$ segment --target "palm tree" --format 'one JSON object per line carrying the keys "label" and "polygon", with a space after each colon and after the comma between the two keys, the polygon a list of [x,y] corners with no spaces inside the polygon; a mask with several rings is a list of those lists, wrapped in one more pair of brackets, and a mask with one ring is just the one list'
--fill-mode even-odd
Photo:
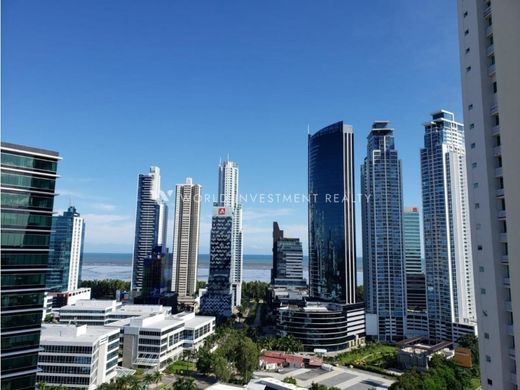
{"label": "palm tree", "polygon": [[179,377],[172,387],[172,390],[196,390],[197,388],[194,379],[192,378],[183,377]]}
{"label": "palm tree", "polygon": [[144,375],[143,379],[143,383],[146,385],[148,385],[154,382],[154,378],[153,374],[149,373],[148,373]]}
{"label": "palm tree", "polygon": [[153,380],[157,385],[162,379],[163,375],[159,370],[155,370],[152,375],[153,376]]}

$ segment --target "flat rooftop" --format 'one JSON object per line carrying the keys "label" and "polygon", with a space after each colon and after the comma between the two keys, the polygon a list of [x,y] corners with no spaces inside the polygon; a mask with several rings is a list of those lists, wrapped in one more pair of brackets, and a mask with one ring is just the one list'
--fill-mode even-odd
{"label": "flat rooftop", "polygon": [[42,324],[41,333],[41,344],[53,344],[60,345],[68,343],[77,344],[85,344],[92,345],[99,339],[107,336],[111,334],[118,333],[117,329],[113,329],[102,326],[98,326],[82,325],[78,326],[70,324]]}

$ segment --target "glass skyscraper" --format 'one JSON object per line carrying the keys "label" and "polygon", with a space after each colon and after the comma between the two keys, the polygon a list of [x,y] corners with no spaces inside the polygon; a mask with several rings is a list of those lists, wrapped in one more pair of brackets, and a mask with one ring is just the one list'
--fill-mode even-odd
{"label": "glass skyscraper", "polygon": [[233,210],[225,207],[214,207],[212,221],[210,244],[210,253],[209,276],[208,280],[207,291],[201,298],[201,312],[205,314],[210,314],[219,317],[228,317],[232,315],[233,301],[232,281],[231,277],[232,273],[232,246],[233,224],[234,215]]}
{"label": "glass skyscraper", "polygon": [[467,189],[465,150],[463,125],[455,121],[453,113],[442,110],[432,114],[432,119],[425,123],[424,147],[420,151],[421,165],[423,209],[423,226],[424,232],[428,319],[429,325],[429,337],[433,340],[457,340],[460,335],[474,332],[476,319],[471,242]]}
{"label": "glass skyscraper", "polygon": [[404,245],[405,267],[407,274],[413,274],[422,273],[421,247],[420,226],[420,217],[418,207],[405,207],[403,215],[403,233]]}
{"label": "glass skyscraper", "polygon": [[81,279],[81,271],[83,255],[84,231],[85,224],[83,218],[81,218],[75,207],[72,206],[60,216],[53,217],[53,232],[51,236],[50,247],[51,251],[49,259],[49,272],[47,276],[47,288],[52,291],[71,291],[79,288],[79,283]]}
{"label": "glass skyscraper", "polygon": [[57,165],[60,158],[57,152],[6,143],[1,143],[1,274],[1,389],[35,389],[41,325],[49,257],[49,244],[51,232]]}
{"label": "glass skyscraper", "polygon": [[136,219],[134,253],[133,257],[132,288],[133,291],[141,291],[143,285],[144,263],[145,259],[150,256],[155,246],[160,245],[166,245],[167,213],[167,207],[160,197],[160,171],[158,167],[150,167],[150,174],[139,174],[138,181]]}
{"label": "glass skyscraper", "polygon": [[364,281],[365,304],[367,319],[367,335],[371,329],[377,339],[391,342],[401,340],[404,334],[406,306],[404,259],[403,246],[403,208],[401,162],[395,147],[393,130],[386,121],[375,121],[367,139],[367,155],[361,169],[363,241]]}
{"label": "glass skyscraper", "polygon": [[353,132],[351,126],[338,122],[324,128],[312,135],[308,135],[308,181],[309,203],[308,209],[309,231],[309,268],[310,298],[318,300],[341,303],[355,303],[356,281],[355,215],[354,210],[355,199],[354,180]]}
{"label": "glass skyscraper", "polygon": [[271,284],[278,286],[295,286],[304,287],[306,283],[303,277],[303,251],[301,241],[297,238],[292,238],[284,237],[284,232],[279,227],[278,222],[273,222],[273,265],[271,277]]}

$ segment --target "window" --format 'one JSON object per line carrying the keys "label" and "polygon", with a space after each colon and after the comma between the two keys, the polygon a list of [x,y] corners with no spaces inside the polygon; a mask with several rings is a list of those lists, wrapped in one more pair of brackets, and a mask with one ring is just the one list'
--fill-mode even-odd
{"label": "window", "polygon": [[475,143],[471,143],[471,149],[475,149],[476,145]]}
{"label": "window", "polygon": [[468,46],[465,50],[465,52],[467,55],[470,51],[470,49]]}
{"label": "window", "polygon": [[472,110],[473,108],[473,104],[469,104],[468,106],[468,110]]}
{"label": "window", "polygon": [[469,29],[466,29],[464,33],[464,34],[466,37],[469,33]]}
{"label": "window", "polygon": [[477,182],[473,183],[473,188],[478,188],[479,184],[480,183]]}
{"label": "window", "polygon": [[489,339],[490,335],[489,337],[489,333],[485,332],[484,334],[484,338],[487,339]]}
{"label": "window", "polygon": [[477,248],[480,252],[483,248],[482,245],[478,245]]}
{"label": "window", "polygon": [[484,272],[484,267],[483,266],[479,266],[479,272]]}
{"label": "window", "polygon": [[480,208],[480,204],[479,203],[475,203],[475,207],[474,205],[475,209],[479,209]]}
{"label": "window", "polygon": [[464,17],[464,18],[468,16],[468,11],[465,11],[463,15]]}
{"label": "window", "polygon": [[477,162],[473,162],[472,164],[472,168],[476,168],[477,166]]}
{"label": "window", "polygon": [[472,123],[470,125],[470,129],[474,129],[475,125],[476,124]]}
{"label": "window", "polygon": [[495,80],[493,83],[493,92],[496,93],[497,93],[497,83]]}
{"label": "window", "polygon": [[471,70],[471,66],[467,66],[466,68],[466,72],[472,71]]}
{"label": "window", "polygon": [[491,383],[493,383],[491,379],[488,378],[487,381],[488,384],[491,385],[493,384]]}
{"label": "window", "polygon": [[491,357],[488,355],[486,355],[486,360],[487,362],[491,362]]}
{"label": "window", "polygon": [[486,289],[482,288],[481,288],[480,292],[482,293],[480,294],[486,294]]}

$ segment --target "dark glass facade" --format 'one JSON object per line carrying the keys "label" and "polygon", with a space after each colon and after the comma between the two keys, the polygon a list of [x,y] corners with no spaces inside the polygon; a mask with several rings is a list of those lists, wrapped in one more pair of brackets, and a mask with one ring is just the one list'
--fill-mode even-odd
{"label": "dark glass facade", "polygon": [[303,277],[303,251],[301,241],[297,238],[290,238],[284,237],[283,230],[280,230],[277,222],[273,222],[273,266],[271,274],[271,284],[278,286],[293,285],[297,285],[301,286],[305,284]]}
{"label": "dark glass facade", "polygon": [[395,148],[393,130],[386,121],[379,121],[374,123],[367,140],[367,155],[361,169],[363,241],[364,286],[366,313],[373,315],[371,319],[377,329],[377,339],[390,342],[401,340],[404,334],[406,303],[405,287],[406,283],[403,242],[403,208],[401,162]]}
{"label": "dark glass facade", "polygon": [[308,181],[309,203],[308,215],[309,225],[309,277],[310,297],[318,300],[341,303],[355,303],[356,275],[355,223],[354,206],[355,202],[354,177],[353,133],[351,126],[337,122],[308,137]]}
{"label": "dark glass facade", "polygon": [[49,243],[51,231],[57,164],[60,158],[56,152],[5,143],[1,145],[1,219],[2,223],[1,290],[1,389],[34,389],[35,385],[40,332],[49,256]]}
{"label": "dark glass facade", "polygon": [[148,304],[159,304],[161,297],[171,289],[171,261],[168,260],[169,258],[167,249],[163,246],[155,246],[150,255],[144,260],[144,274],[142,288],[142,295],[138,298],[139,303]]}
{"label": "dark glass facade", "polygon": [[233,213],[231,209],[223,207],[216,207],[213,214],[210,241],[210,255],[209,276],[208,280],[207,291],[201,298],[201,312],[219,317],[229,317],[232,313],[232,288],[230,279],[232,263],[232,239]]}

